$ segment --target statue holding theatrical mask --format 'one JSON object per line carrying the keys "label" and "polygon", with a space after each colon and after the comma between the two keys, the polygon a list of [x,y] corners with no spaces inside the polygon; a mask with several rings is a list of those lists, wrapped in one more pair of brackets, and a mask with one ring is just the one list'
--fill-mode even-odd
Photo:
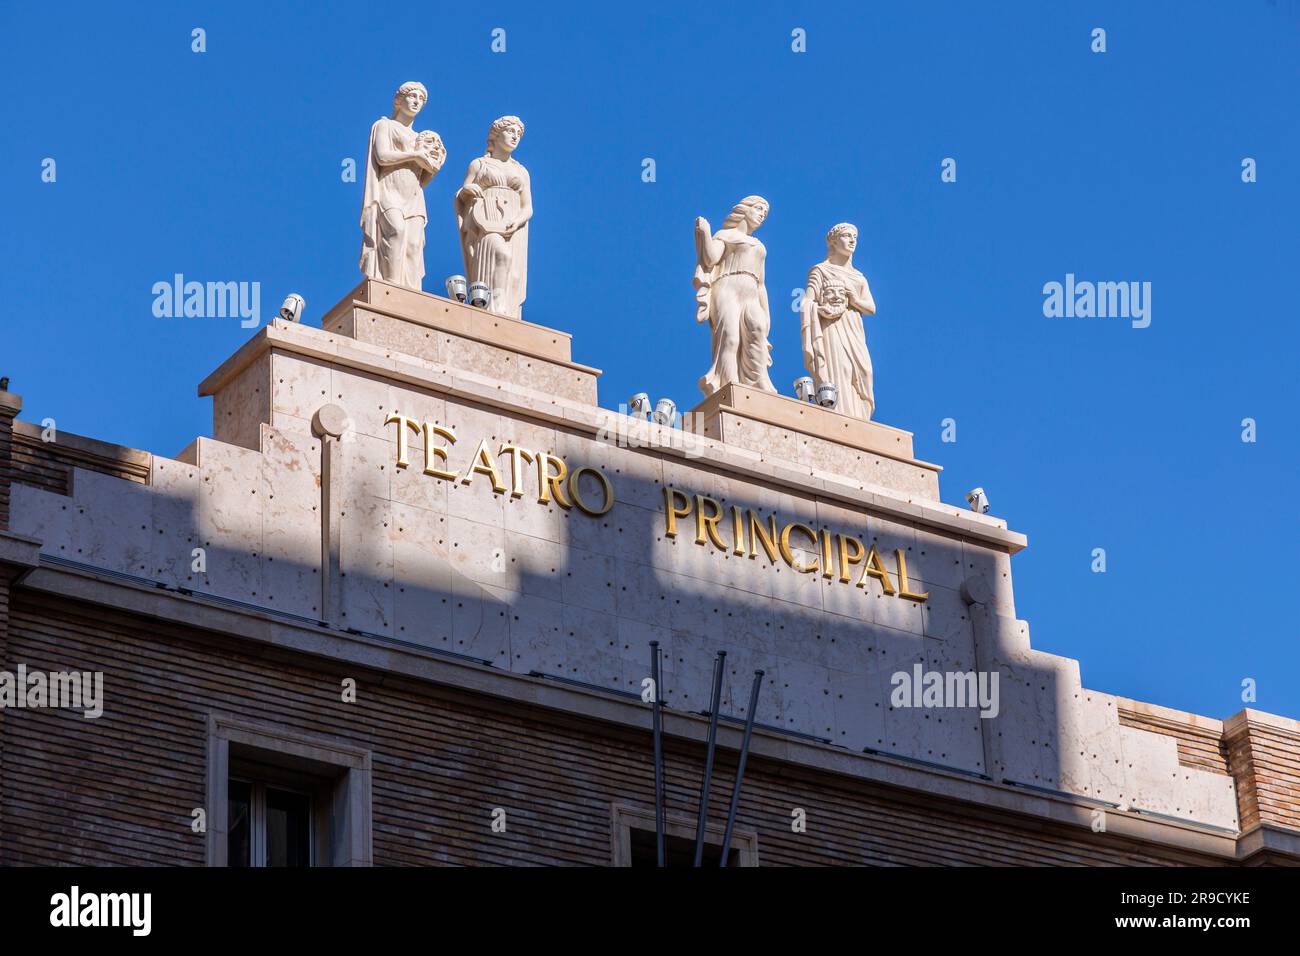
{"label": "statue holding theatrical mask", "polygon": [[420,291],[425,270],[423,257],[427,219],[424,190],[440,169],[446,157],[446,152],[438,133],[428,130],[417,133],[412,128],[413,121],[427,100],[427,89],[417,81],[403,84],[395,94],[392,117],[382,117],[373,124],[367,154],[361,223],[363,238],[360,267],[365,276]]}
{"label": "statue holding theatrical mask", "polygon": [[865,276],[852,265],[852,258],[858,239],[857,227],[849,223],[839,223],[827,235],[828,257],[810,270],[801,309],[802,340],[805,366],[818,388],[828,382],[836,386],[838,399],[835,410],[855,418],[870,420],[874,410],[873,371],[866,343],[862,316],[875,314],[875,304]]}
{"label": "statue holding theatrical mask", "polygon": [[533,213],[530,179],[527,169],[512,156],[524,133],[524,123],[516,116],[503,116],[492,123],[488,135],[486,152],[469,164],[464,184],[455,197],[455,207],[467,279],[470,285],[482,282],[490,291],[489,312],[520,319],[527,288],[528,225]]}
{"label": "statue holding theatrical mask", "polygon": [[706,397],[726,385],[735,383],[776,393],[767,371],[772,363],[769,339],[770,317],[765,280],[765,246],[752,235],[768,216],[769,204],[760,196],[749,196],[735,206],[715,235],[706,219],[697,217],[695,228],[697,263],[694,279],[698,322],[708,321],[712,337],[712,365],[698,383]]}

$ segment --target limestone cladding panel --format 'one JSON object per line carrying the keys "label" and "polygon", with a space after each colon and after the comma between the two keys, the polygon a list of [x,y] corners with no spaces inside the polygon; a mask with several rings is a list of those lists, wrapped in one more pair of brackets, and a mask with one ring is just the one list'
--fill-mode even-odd
{"label": "limestone cladding panel", "polygon": [[213,398],[213,436],[218,440],[256,451],[260,440],[260,424],[270,421],[271,397],[271,355],[263,354],[245,368]]}
{"label": "limestone cladding panel", "polygon": [[813,474],[826,474],[848,479],[866,490],[874,486],[936,502],[939,498],[938,473],[933,470],[745,417],[723,412],[718,416],[726,442],[759,453],[765,461],[779,461]]}

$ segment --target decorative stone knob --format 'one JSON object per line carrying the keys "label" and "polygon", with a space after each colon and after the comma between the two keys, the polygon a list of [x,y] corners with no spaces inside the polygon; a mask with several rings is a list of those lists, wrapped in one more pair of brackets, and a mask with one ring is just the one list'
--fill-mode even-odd
{"label": "decorative stone knob", "polygon": [[312,428],[313,434],[320,438],[328,437],[339,438],[351,427],[351,421],[345,410],[340,406],[333,404],[328,404],[319,408],[315,413],[312,420]]}

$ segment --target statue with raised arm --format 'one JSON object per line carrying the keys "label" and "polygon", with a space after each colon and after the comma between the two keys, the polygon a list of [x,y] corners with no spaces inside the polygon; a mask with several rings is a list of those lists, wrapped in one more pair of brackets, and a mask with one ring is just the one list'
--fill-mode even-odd
{"label": "statue with raised arm", "polygon": [[770,317],[765,280],[765,246],[752,235],[768,216],[769,204],[760,196],[749,196],[735,206],[715,235],[703,216],[695,221],[697,264],[694,279],[698,322],[709,322],[712,339],[712,365],[698,383],[706,398],[727,384],[735,383],[776,393],[767,371],[772,363],[769,339]]}
{"label": "statue with raised arm", "polygon": [[527,286],[528,225],[533,213],[530,179],[527,169],[512,156],[524,133],[524,124],[517,116],[504,116],[493,122],[488,133],[486,153],[469,164],[464,184],[455,197],[455,207],[467,279],[470,284],[483,283],[490,289],[489,312],[520,319]]}
{"label": "statue with raised arm", "polygon": [[382,117],[373,124],[367,154],[361,223],[363,238],[359,267],[365,276],[420,291],[425,270],[423,256],[427,218],[424,189],[439,171],[447,153],[438,134],[428,130],[417,133],[410,127],[427,100],[427,90],[420,82],[406,82],[395,93],[392,117]]}
{"label": "statue with raised arm", "polygon": [[852,265],[852,257],[857,244],[858,229],[850,223],[839,223],[827,235],[828,257],[810,270],[801,307],[802,341],[805,367],[819,388],[824,383],[834,383],[839,396],[834,410],[856,418],[870,420],[874,410],[872,363],[867,348],[862,316],[875,314],[875,304],[865,276]]}

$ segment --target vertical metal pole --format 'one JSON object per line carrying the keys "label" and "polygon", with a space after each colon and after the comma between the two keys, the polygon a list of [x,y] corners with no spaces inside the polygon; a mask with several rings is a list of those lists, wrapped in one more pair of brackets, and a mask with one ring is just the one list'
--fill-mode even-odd
{"label": "vertical metal pole", "polygon": [[650,641],[653,692],[652,711],[656,838],[657,867],[666,867],[663,764],[662,741],[661,684],[660,650],[658,641]]}
{"label": "vertical metal pole", "polygon": [[764,672],[756,669],[753,682],[734,786],[726,824],[719,866],[726,867],[729,853],[743,780],[759,694]]}
{"label": "vertical metal pole", "polygon": [[696,842],[694,852],[694,867],[700,867],[702,863],[709,792],[715,751],[716,733],[726,652],[720,650],[715,661],[707,746],[707,754],[698,811]]}

